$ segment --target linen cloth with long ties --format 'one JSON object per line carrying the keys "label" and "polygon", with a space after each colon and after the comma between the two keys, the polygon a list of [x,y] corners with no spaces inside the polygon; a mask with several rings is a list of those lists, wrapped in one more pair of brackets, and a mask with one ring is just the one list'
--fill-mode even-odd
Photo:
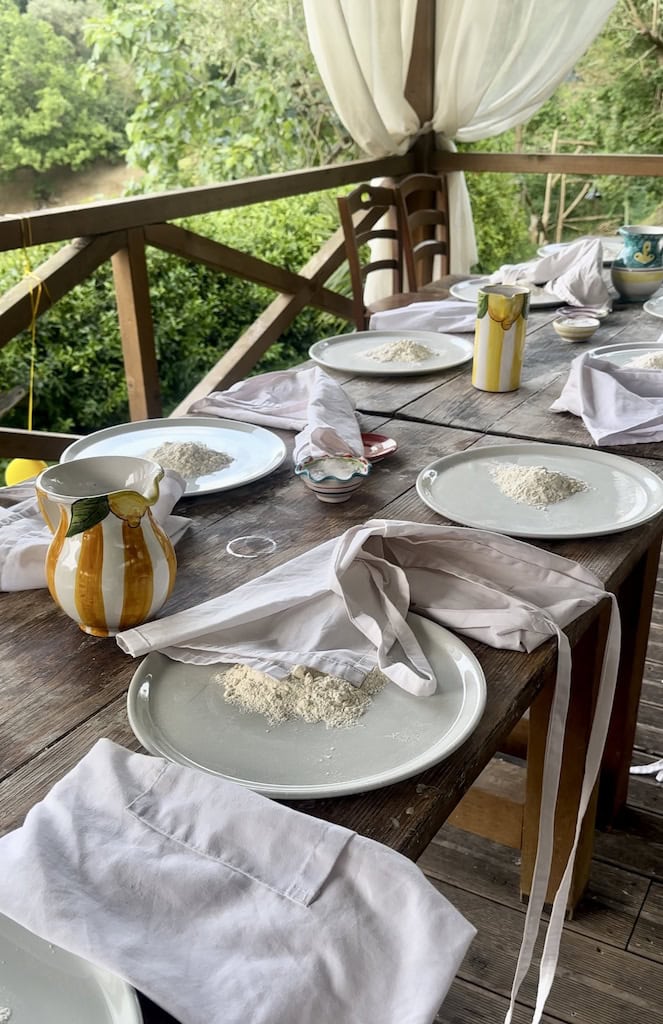
{"label": "linen cloth with long ties", "polygon": [[575,562],[508,537],[480,530],[377,519],[353,528],[231,592],[187,610],[119,634],[116,639],[121,649],[135,657],[157,649],[176,660],[194,663],[243,662],[279,678],[285,676],[293,664],[306,664],[358,684],[376,663],[393,682],[421,698],[434,692],[438,683],[405,617],[409,609],[490,646],[526,652],[555,637],[558,649],[557,674],[546,747],[537,855],[521,947],[506,1022],[511,1022],[516,996],[531,963],[547,889],[553,846],[553,827],[571,675],[571,647],[562,629],[584,611],[607,597],[613,604],[593,724],[589,740],[574,843],[551,912],[540,967],[534,1022],[539,1022],[553,981],[580,829],[598,773],[612,708],[620,650],[620,623],[616,600],[593,574]]}

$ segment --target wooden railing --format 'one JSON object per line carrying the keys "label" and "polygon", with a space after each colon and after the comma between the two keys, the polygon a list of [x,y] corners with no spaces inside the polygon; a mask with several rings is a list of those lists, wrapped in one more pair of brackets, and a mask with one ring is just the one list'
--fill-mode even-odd
{"label": "wooden railing", "polygon": [[[663,156],[449,153],[434,150],[421,143],[404,156],[360,161],[198,188],[0,217],[0,251],[16,250],[44,243],[67,242],[61,249],[0,299],[0,348],[31,324],[37,297],[39,315],[110,259],[112,263],[131,419],[158,417],[162,413],[145,249],[149,245],[267,287],[279,293],[270,305],[172,413],[183,414],[195,399],[244,377],[307,305],[352,320],[351,300],[327,287],[328,278],[344,263],[344,244],[339,229],[297,274],[171,223],[177,219],[345,186],[380,176],[400,177],[416,170],[594,174],[663,176]],[[57,458],[72,439],[71,435],[0,428],[0,457]]]}

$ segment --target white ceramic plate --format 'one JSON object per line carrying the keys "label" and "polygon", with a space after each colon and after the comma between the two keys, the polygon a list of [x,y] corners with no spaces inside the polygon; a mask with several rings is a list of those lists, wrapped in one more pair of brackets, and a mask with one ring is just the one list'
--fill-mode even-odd
{"label": "white ceramic plate", "polygon": [[618,366],[623,366],[638,357],[650,353],[663,354],[663,344],[654,342],[632,342],[630,343],[619,343],[603,345],[590,350],[589,354],[612,362]]}
{"label": "white ceramic plate", "polygon": [[650,299],[644,303],[643,308],[646,312],[655,317],[663,319],[663,296]]}
{"label": "white ceramic plate", "polygon": [[159,653],[152,653],[141,663],[131,682],[128,693],[128,716],[131,727],[142,745],[153,754],[218,775],[272,797],[286,799],[320,798],[366,791],[405,779],[444,759],[471,734],[484,711],[486,692],[485,679],[479,663],[466,645],[440,625],[412,614],[407,618],[438,680],[438,691],[430,697],[415,697],[389,682],[375,697],[357,725],[344,729],[292,720],[275,726],[258,713],[244,713],[223,699],[222,685],[214,680],[226,665],[199,666],[174,662]]}
{"label": "white ceramic plate", "polygon": [[69,462],[78,458],[105,455],[121,455],[139,457],[147,457],[164,442],[190,442],[207,445],[211,449],[224,452],[235,459],[230,465],[213,473],[187,481],[185,495],[198,495],[231,489],[261,478],[274,471],[284,460],[286,453],[285,444],[277,435],[262,427],[242,422],[216,418],[191,416],[178,418],[155,419],[117,425],[99,431],[75,441],[61,455],[60,462]]}
{"label": "white ceramic plate", "polygon": [[[601,240],[603,251],[603,264],[608,265],[612,264],[623,248],[624,243],[620,236],[617,235],[613,236],[583,236],[588,238]],[[538,255],[543,256],[551,255],[561,251],[574,242],[561,242],[559,243],[551,243],[541,246],[537,251]],[[584,240],[579,237],[576,241]]]}
{"label": "white ceramic plate", "polygon": [[[389,331],[364,331],[333,337],[316,342],[309,350],[309,356],[317,363],[329,369],[368,376],[405,375],[417,375],[437,372],[469,362],[473,355],[473,341],[463,336],[424,331],[403,330],[399,332]],[[433,351],[433,355],[421,362],[415,363],[402,361],[380,362],[366,354],[387,344],[397,342],[404,339],[410,339],[426,346]]]}
{"label": "white ceramic plate", "polygon": [[[646,522],[663,510],[663,482],[652,472],[634,461],[604,452],[575,447],[531,442],[519,444],[481,447],[441,458],[421,471],[416,484],[419,496],[433,510],[457,523],[523,538],[553,539],[591,537],[623,531]],[[589,489],[542,509],[517,502],[502,493],[491,475],[491,468],[504,463],[523,466],[543,466],[552,471],[564,473],[588,484]]]}
{"label": "white ceramic plate", "polygon": [[[482,277],[456,283],[451,286],[449,290],[451,295],[460,300],[475,303],[478,297],[478,291],[490,282],[488,277]],[[518,282],[519,286],[527,287],[530,292],[530,308],[548,308],[562,305],[563,301],[549,292],[543,287],[526,282]]]}
{"label": "white ceramic plate", "polygon": [[141,1024],[143,1019],[135,991],[121,979],[46,941],[0,914],[0,1007],[11,1011],[8,1024]]}

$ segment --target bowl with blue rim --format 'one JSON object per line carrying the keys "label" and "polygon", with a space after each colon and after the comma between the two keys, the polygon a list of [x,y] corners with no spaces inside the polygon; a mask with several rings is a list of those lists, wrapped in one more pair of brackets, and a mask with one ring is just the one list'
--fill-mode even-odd
{"label": "bowl with blue rim", "polygon": [[343,455],[328,455],[306,459],[295,466],[295,473],[321,502],[338,503],[347,501],[368,476],[371,470],[371,464],[366,458],[348,454]]}

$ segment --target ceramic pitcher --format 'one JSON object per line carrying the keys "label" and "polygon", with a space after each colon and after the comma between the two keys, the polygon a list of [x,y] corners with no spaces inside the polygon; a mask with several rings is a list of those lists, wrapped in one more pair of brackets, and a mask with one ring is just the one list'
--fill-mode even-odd
{"label": "ceramic pitcher", "polygon": [[46,559],[47,584],[52,597],[65,613],[75,620],[84,632],[104,637],[136,625],[152,617],[166,601],[173,587],[176,571],[175,552],[169,539],[150,512],[159,495],[159,483],[164,474],[162,468],[149,460],[119,456],[104,456],[77,460],[45,469],[36,479],[36,490],[40,511],[53,535]]}
{"label": "ceramic pitcher", "polygon": [[663,267],[663,227],[648,225],[629,225],[618,228],[618,232],[624,240],[622,249],[617,258],[617,264],[632,269],[638,269],[659,268]]}
{"label": "ceramic pitcher", "polygon": [[490,392],[506,392],[516,390],[520,385],[530,294],[529,290],[521,286],[496,285],[482,287],[478,292],[472,375],[472,383],[475,388]]}

